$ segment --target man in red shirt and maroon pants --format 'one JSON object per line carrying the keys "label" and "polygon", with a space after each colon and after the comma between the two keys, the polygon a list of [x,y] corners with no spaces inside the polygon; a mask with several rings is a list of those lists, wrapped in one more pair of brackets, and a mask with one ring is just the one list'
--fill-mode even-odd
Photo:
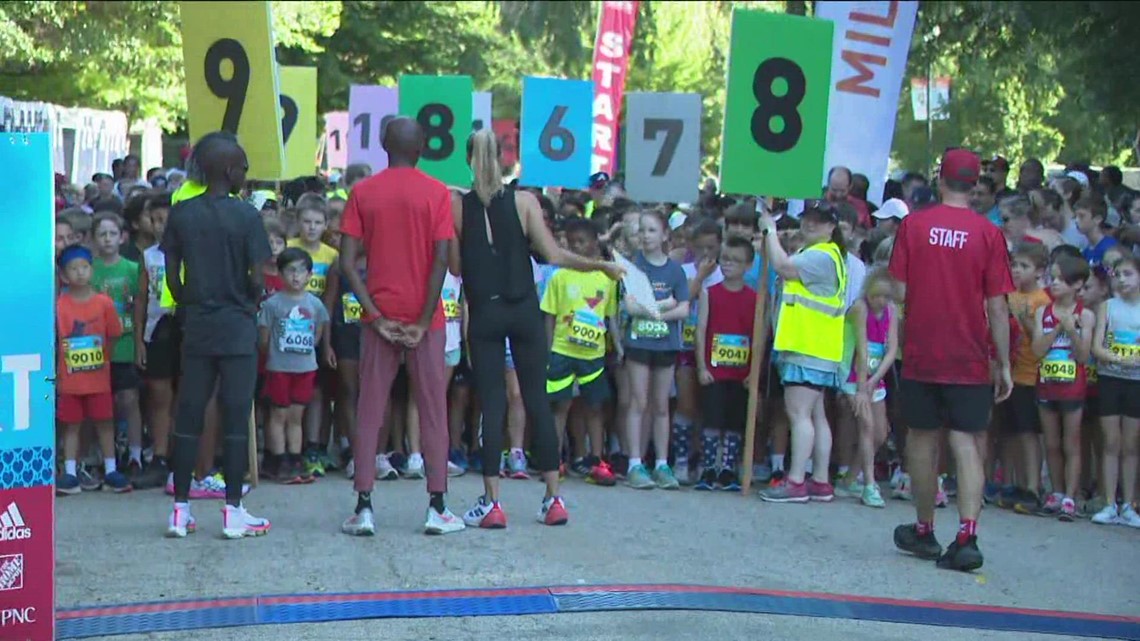
{"label": "man in red shirt and maroon pants", "polygon": [[[977,546],[976,527],[982,504],[986,434],[993,405],[1006,399],[1012,390],[1010,364],[1008,308],[1005,295],[1014,289],[1010,272],[1009,257],[1001,230],[968,208],[969,192],[980,176],[980,160],[973,152],[954,148],[943,156],[939,181],[942,204],[909,214],[899,226],[889,268],[890,274],[902,284],[905,301],[903,367],[899,390],[903,420],[909,428],[906,451],[908,468],[912,481],[918,522],[899,525],[893,534],[896,546],[919,557],[935,560],[940,568],[970,571],[982,567],[983,557]],[[948,440],[957,468],[960,527],[954,540],[944,553],[933,532],[938,453],[943,428],[949,427]],[[991,345],[995,348],[997,365],[991,368]]]}
{"label": "man in red shirt and maroon pants", "polygon": [[[448,432],[446,403],[448,383],[445,366],[446,333],[440,295],[447,266],[449,243],[455,240],[450,193],[444,184],[415,168],[424,147],[424,131],[414,119],[395,118],[384,129],[383,145],[389,156],[389,168],[354,185],[343,215],[339,269],[363,308],[361,322],[369,328],[361,332],[360,387],[357,430],[353,445],[355,472],[354,486],[359,495],[355,513],[342,524],[342,532],[365,537],[375,533],[371,495],[374,485],[378,447],[387,443],[386,412],[392,384],[404,355],[418,410],[430,501],[425,524],[427,534],[443,534],[464,529],[464,523],[443,505],[447,487]],[[367,259],[367,285],[355,268],[362,247]]]}

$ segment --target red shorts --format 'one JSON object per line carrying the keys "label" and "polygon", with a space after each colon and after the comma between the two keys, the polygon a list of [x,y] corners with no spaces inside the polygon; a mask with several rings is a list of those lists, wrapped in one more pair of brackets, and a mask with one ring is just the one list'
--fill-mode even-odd
{"label": "red shorts", "polygon": [[114,417],[113,398],[111,391],[82,395],[58,394],[56,417],[59,422],[66,424],[81,424],[86,420],[97,422],[112,421]]}
{"label": "red shorts", "polygon": [[300,373],[266,372],[262,389],[263,397],[272,405],[278,407],[288,407],[292,405],[307,405],[313,396],[316,381],[317,371]]}

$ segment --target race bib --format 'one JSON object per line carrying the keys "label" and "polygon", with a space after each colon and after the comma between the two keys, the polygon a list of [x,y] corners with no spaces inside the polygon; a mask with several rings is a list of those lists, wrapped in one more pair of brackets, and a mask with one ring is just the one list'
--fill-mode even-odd
{"label": "race bib", "polygon": [[278,347],[281,352],[297,354],[309,354],[313,352],[315,341],[314,323],[311,319],[301,318],[288,318],[283,321],[284,327],[279,339]]}
{"label": "race bib", "polygon": [[1133,359],[1140,355],[1140,344],[1138,344],[1138,337],[1136,332],[1114,331],[1110,340],[1110,350],[1116,355],[1128,359]]}
{"label": "race bib", "polygon": [[683,346],[685,350],[692,350],[695,346],[696,328],[695,324],[686,321],[682,328],[682,332]]}
{"label": "race bib", "polygon": [[569,334],[567,340],[571,343],[589,349],[596,349],[602,346],[606,331],[603,320],[592,312],[585,310],[574,312],[571,322]]}
{"label": "race bib", "polygon": [[444,299],[443,303],[445,319],[448,322],[460,322],[460,307],[458,302],[453,300],[448,300]]}
{"label": "race bib", "polygon": [[885,344],[874,342],[868,342],[868,376],[873,375],[879,367],[885,355]]}
{"label": "race bib", "polygon": [[1098,379],[1097,369],[1095,364],[1089,364],[1086,367],[1087,382],[1091,384],[1095,384]]}
{"label": "race bib", "polygon": [[1040,366],[1040,377],[1042,381],[1065,383],[1073,382],[1076,378],[1077,363],[1072,359],[1070,350],[1064,349],[1051,349],[1046,355]]}
{"label": "race bib", "polygon": [[712,367],[742,367],[748,364],[750,353],[750,338],[742,335],[714,334],[710,362]]}
{"label": "race bib", "polygon": [[68,373],[75,373],[97,371],[105,365],[105,354],[102,336],[82,336],[79,337],[64,338],[64,358]]}
{"label": "race bib", "polygon": [[327,285],[327,275],[329,268],[329,264],[314,264],[312,273],[310,277],[309,282],[306,289],[311,292],[319,296],[323,294]]}
{"label": "race bib", "polygon": [[343,319],[346,324],[354,324],[360,322],[362,315],[362,307],[355,294],[351,293],[342,294]]}
{"label": "race bib", "polygon": [[648,319],[636,319],[633,323],[631,333],[633,339],[658,339],[668,337],[670,333],[668,323],[664,321]]}

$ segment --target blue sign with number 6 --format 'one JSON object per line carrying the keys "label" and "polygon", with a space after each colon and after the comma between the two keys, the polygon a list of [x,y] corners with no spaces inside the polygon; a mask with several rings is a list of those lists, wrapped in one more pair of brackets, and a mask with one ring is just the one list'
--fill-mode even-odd
{"label": "blue sign with number 6", "polygon": [[586,187],[591,168],[593,82],[550,78],[524,77],[520,131],[521,185],[543,187],[553,186],[578,189]]}

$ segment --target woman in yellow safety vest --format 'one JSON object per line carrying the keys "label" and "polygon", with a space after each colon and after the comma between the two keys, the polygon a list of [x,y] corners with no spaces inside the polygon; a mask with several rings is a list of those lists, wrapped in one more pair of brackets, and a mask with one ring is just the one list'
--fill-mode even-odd
{"label": "woman in yellow safety vest", "polygon": [[[834,494],[828,476],[832,438],[824,407],[825,390],[840,387],[839,371],[844,352],[845,295],[847,284],[845,246],[838,224],[838,211],[826,202],[808,207],[801,216],[801,231],[805,242],[804,249],[789,257],[780,244],[773,219],[766,213],[761,216],[760,225],[771,265],[783,282],[776,323],[774,356],[784,389],[784,398],[791,429],[791,457],[784,481],[761,491],[761,499],[776,502],[832,501]],[[813,465],[812,478],[806,478],[809,458]]]}

